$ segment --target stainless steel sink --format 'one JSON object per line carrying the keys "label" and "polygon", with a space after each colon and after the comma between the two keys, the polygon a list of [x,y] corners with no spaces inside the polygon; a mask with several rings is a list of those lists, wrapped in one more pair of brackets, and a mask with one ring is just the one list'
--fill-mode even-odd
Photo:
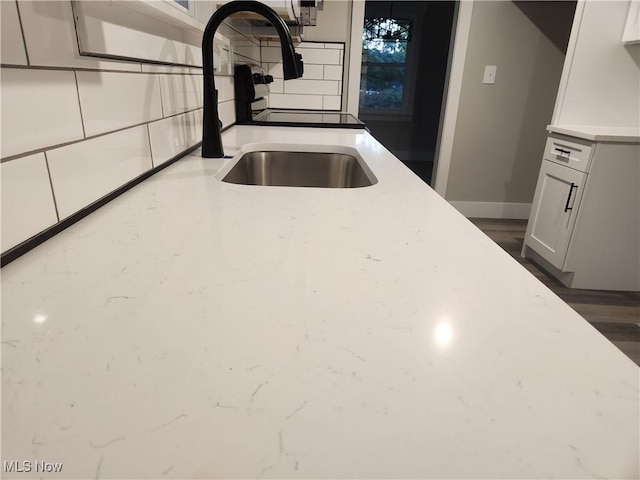
{"label": "stainless steel sink", "polygon": [[254,151],[245,153],[222,179],[223,182],[248,185],[342,188],[353,188],[370,186],[378,182],[375,177],[362,162],[354,156],[344,153],[301,152],[291,151]]}

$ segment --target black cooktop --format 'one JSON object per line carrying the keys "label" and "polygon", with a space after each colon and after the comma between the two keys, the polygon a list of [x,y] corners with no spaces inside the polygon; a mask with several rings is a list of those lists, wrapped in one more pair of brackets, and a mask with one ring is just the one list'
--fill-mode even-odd
{"label": "black cooktop", "polygon": [[364,129],[365,125],[358,119],[350,114],[339,112],[304,110],[283,110],[267,109],[254,116],[252,120],[244,124],[271,126],[293,126],[308,127],[331,128],[343,128]]}

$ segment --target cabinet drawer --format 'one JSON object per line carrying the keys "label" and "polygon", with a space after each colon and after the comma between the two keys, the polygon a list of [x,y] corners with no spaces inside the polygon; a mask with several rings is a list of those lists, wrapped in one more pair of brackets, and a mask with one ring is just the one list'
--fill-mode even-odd
{"label": "cabinet drawer", "polygon": [[591,142],[567,136],[553,134],[548,137],[545,148],[544,159],[584,172],[588,172],[592,155],[593,145]]}

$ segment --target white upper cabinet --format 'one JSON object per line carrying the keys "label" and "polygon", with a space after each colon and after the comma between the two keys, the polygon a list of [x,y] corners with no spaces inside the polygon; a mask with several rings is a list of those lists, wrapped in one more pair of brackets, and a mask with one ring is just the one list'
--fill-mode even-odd
{"label": "white upper cabinet", "polygon": [[640,32],[638,24],[638,11],[640,0],[627,0],[595,1],[588,0],[578,2],[551,125],[580,126],[620,127],[640,128],[640,116],[637,109],[640,102],[638,51],[640,38]]}
{"label": "white upper cabinet", "polygon": [[[155,1],[140,0],[128,1],[111,0],[107,1],[73,2],[74,14],[77,20],[78,38],[82,54],[121,59],[129,59],[158,62],[180,65],[201,66],[201,43],[204,24],[193,17],[196,9],[187,9],[171,0]],[[205,14],[199,10],[198,13],[204,18]]]}

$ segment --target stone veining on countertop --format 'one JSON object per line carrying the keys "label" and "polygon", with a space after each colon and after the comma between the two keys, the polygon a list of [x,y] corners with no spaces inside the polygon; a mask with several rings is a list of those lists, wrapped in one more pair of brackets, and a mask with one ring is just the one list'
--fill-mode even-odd
{"label": "stone veining on countertop", "polygon": [[[374,186],[350,191],[241,186],[222,183],[214,176],[229,160],[186,157],[2,269],[2,379],[3,459],[44,458],[63,463],[66,478],[250,478],[411,478],[629,478],[638,477],[638,368],[394,158],[368,134],[356,131],[238,127],[223,133],[227,146],[264,142],[338,145],[357,148],[380,182]],[[41,477],[42,473],[14,474],[20,478]]]}

